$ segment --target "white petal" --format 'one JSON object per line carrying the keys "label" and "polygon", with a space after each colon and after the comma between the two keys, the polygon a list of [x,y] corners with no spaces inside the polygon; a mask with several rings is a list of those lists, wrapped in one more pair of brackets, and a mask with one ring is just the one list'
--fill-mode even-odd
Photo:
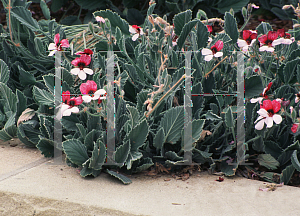
{"label": "white petal", "polygon": [[79,108],[77,107],[71,107],[73,108],[69,109],[72,113],[79,113]]}
{"label": "white petal", "polygon": [[203,56],[204,55],[212,55],[213,54],[211,50],[206,48],[203,48],[201,52]]}
{"label": "white petal", "polygon": [[57,50],[54,50],[50,52],[48,56],[53,56]]}
{"label": "white petal", "polygon": [[238,39],[237,43],[240,48],[247,46],[248,46],[247,42],[244,40]]}
{"label": "white petal", "polygon": [[212,38],[210,36],[208,39],[208,42],[212,42]]}
{"label": "white petal", "polygon": [[70,116],[72,112],[71,113],[71,109],[67,109],[67,110],[63,112],[63,116]]}
{"label": "white petal", "polygon": [[274,52],[274,48],[266,46],[263,46],[259,48],[259,51],[263,52],[262,51]]}
{"label": "white petal", "polygon": [[143,35],[144,33],[142,28],[140,28],[140,35]]}
{"label": "white petal", "polygon": [[139,36],[139,34],[135,34],[132,38],[133,41],[136,41]]}
{"label": "white petal", "polygon": [[265,117],[269,117],[268,113],[265,109],[262,108],[256,112],[261,116]]}
{"label": "white petal", "polygon": [[92,97],[88,95],[83,95],[82,98],[83,101],[87,103],[91,102]]}
{"label": "white petal", "polygon": [[265,119],[264,118],[263,116],[259,116],[254,123],[255,123],[261,120],[261,119]]}
{"label": "white petal", "polygon": [[266,121],[262,120],[260,121],[255,125],[255,129],[258,130],[262,130],[264,126],[264,122]]}
{"label": "white petal", "polygon": [[68,109],[69,109],[70,106],[66,104],[62,104],[61,109],[61,113],[62,113]]}
{"label": "white petal", "polygon": [[283,43],[284,42],[284,38],[279,38],[281,39],[277,39],[272,42],[272,46],[274,47],[275,46]]}
{"label": "white petal", "polygon": [[270,52],[274,52],[275,49],[272,47],[267,47],[266,51]]}
{"label": "white petal", "polygon": [[86,73],[82,70],[80,70],[78,76],[81,80],[85,80],[86,78]]}
{"label": "white petal", "polygon": [[48,50],[57,50],[57,48],[55,44],[56,43],[50,43],[48,47]]}
{"label": "white petal", "polygon": [[80,70],[79,68],[75,68],[71,69],[70,73],[74,75],[78,75],[78,74]]}
{"label": "white petal", "polygon": [[218,53],[214,54],[214,57],[222,57],[223,56],[223,52],[216,52]]}
{"label": "white petal", "polygon": [[253,46],[254,42],[255,44],[256,39],[253,39],[250,44],[249,46]]}
{"label": "white petal", "polygon": [[137,30],[131,26],[129,28],[129,32],[134,34],[137,33]]}
{"label": "white petal", "polygon": [[213,57],[213,55],[206,55],[204,58],[205,61],[211,61]]}
{"label": "white petal", "polygon": [[290,39],[284,39],[282,43],[288,45],[294,42]]}
{"label": "white petal", "polygon": [[246,46],[245,46],[242,48],[243,52],[247,52],[249,47],[247,44]]}
{"label": "white petal", "polygon": [[107,98],[105,97],[107,96],[102,96],[104,97],[100,97],[98,98],[102,100]]}
{"label": "white petal", "polygon": [[260,102],[258,103],[261,104],[263,99],[265,98],[261,97],[258,97],[260,98],[254,98],[249,101],[252,103]]}
{"label": "white petal", "polygon": [[84,68],[83,71],[88,74],[91,75],[93,74],[93,70],[89,68]]}
{"label": "white petal", "polygon": [[267,117],[265,120],[266,125],[267,123],[267,128],[269,128],[273,126],[273,118],[271,117]]}
{"label": "white petal", "polygon": [[282,117],[280,115],[276,114],[274,114],[273,117],[273,119],[276,124],[280,124],[282,120]]}

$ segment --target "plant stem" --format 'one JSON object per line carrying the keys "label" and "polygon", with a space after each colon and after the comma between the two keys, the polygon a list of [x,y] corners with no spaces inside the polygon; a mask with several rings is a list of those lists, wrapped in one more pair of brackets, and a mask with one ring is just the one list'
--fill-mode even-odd
{"label": "plant stem", "polygon": [[210,73],[218,66],[226,59],[229,57],[227,56],[224,58],[219,62],[206,74],[205,75],[204,77],[207,78]]}

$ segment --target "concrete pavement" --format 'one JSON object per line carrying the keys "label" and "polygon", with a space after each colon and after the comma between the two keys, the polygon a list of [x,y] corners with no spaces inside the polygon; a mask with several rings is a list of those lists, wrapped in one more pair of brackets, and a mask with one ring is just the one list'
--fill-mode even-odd
{"label": "concrete pavement", "polygon": [[203,173],[192,175],[187,181],[176,180],[168,175],[155,178],[141,174],[130,176],[133,183],[129,185],[124,185],[119,181],[104,173],[96,178],[81,178],[77,170],[66,165],[53,165],[53,160],[44,159],[37,149],[28,149],[16,139],[17,146],[11,147],[11,142],[0,143],[0,215],[125,215],[182,215],[186,216],[213,215],[300,215],[300,188],[285,186],[279,188],[274,191],[264,192],[258,190],[265,187],[264,182],[251,180],[239,177],[226,178],[223,182],[215,181],[216,176]]}

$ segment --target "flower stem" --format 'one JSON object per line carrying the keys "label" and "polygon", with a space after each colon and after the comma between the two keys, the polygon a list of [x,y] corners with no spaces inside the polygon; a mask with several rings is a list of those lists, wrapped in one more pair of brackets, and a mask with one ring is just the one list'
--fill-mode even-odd
{"label": "flower stem", "polygon": [[206,74],[205,75],[204,77],[207,78],[210,73],[215,70],[215,68],[221,64],[222,62],[228,58],[228,56],[227,56],[224,58],[219,62]]}

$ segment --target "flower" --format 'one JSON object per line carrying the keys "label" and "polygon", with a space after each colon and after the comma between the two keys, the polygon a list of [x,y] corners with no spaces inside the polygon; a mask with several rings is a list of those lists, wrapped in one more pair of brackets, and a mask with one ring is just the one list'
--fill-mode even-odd
{"label": "flower", "polygon": [[71,63],[75,66],[78,66],[70,71],[71,74],[78,75],[78,76],[81,80],[85,80],[86,78],[86,73],[90,75],[94,74],[93,73],[93,70],[85,67],[89,65],[91,61],[91,57],[88,55],[82,55],[78,58],[74,59]]}
{"label": "flower", "polygon": [[274,52],[274,47],[282,43],[282,40],[280,39],[276,40],[278,37],[278,33],[275,31],[269,31],[267,35],[263,35],[258,38],[258,39],[261,44],[261,48],[260,46],[259,51],[263,51]]}
{"label": "flower", "polygon": [[[85,94],[82,96],[83,102],[84,100],[87,104],[88,103],[92,100],[96,100],[101,99],[99,100],[106,99],[106,91],[103,89],[101,89],[97,90],[97,85],[94,81],[90,80],[89,79],[86,83],[82,83],[80,87],[80,90],[82,94]],[[100,96],[103,95],[105,96]]]}
{"label": "flower", "polygon": [[294,133],[296,133],[298,129],[298,124],[293,124],[291,128],[291,131]]}
{"label": "flower", "polygon": [[257,98],[253,98],[249,101],[252,103],[260,102],[258,103],[261,104],[263,99],[267,99],[269,97],[266,95],[266,91],[267,92],[271,89],[272,83],[271,81],[266,87],[267,88],[264,88],[262,95],[261,93],[262,97]]}
{"label": "flower", "polygon": [[52,56],[54,55],[56,51],[62,51],[62,47],[68,48],[70,46],[68,40],[66,39],[64,39],[60,41],[60,37],[59,33],[57,33],[54,38],[54,42],[56,43],[51,43],[49,44],[48,49],[50,52],[48,56]]}
{"label": "flower", "polygon": [[256,6],[256,5],[252,3],[251,6],[251,7],[255,9],[259,9],[259,6]]}
{"label": "flower", "polygon": [[205,56],[204,59],[205,61],[209,61],[214,57],[221,57],[223,56],[223,52],[219,52],[223,47],[223,41],[219,40],[209,49],[205,48],[202,49],[202,55]]}
{"label": "flower", "polygon": [[60,107],[62,107],[61,108],[56,117],[59,119],[61,119],[62,116],[70,116],[72,112],[73,113],[77,113],[79,112],[79,108],[75,106],[77,106],[81,104],[83,102],[82,97],[83,96],[75,97],[70,98],[70,92],[68,91],[62,93],[62,98],[63,102]]}
{"label": "flower", "polygon": [[273,120],[276,124],[280,124],[282,120],[282,117],[276,113],[280,110],[281,106],[280,102],[279,102],[275,100],[271,101],[272,100],[265,100],[264,99],[263,104],[259,111],[256,112],[260,115],[254,123],[256,123],[255,128],[256,130],[260,130],[263,129],[264,125],[264,122],[267,126],[267,128],[269,128],[273,126]]}
{"label": "flower", "polygon": [[243,40],[239,39],[238,40],[237,42],[239,47],[243,49],[242,50],[245,52],[248,51],[248,48],[253,45],[256,40],[257,36],[257,33],[254,31],[248,30],[244,30],[243,33]]}
{"label": "flower", "polygon": [[90,49],[84,49],[84,51],[80,51],[75,53],[75,55],[93,55],[93,51]]}
{"label": "flower", "polygon": [[134,34],[132,38],[133,41],[136,41],[139,36],[144,34],[143,31],[144,30],[140,27],[136,25],[133,25],[129,27],[129,32],[133,34]]}
{"label": "flower", "polygon": [[104,23],[105,23],[105,19],[104,18],[100,16],[96,16],[95,18],[97,22]]}

